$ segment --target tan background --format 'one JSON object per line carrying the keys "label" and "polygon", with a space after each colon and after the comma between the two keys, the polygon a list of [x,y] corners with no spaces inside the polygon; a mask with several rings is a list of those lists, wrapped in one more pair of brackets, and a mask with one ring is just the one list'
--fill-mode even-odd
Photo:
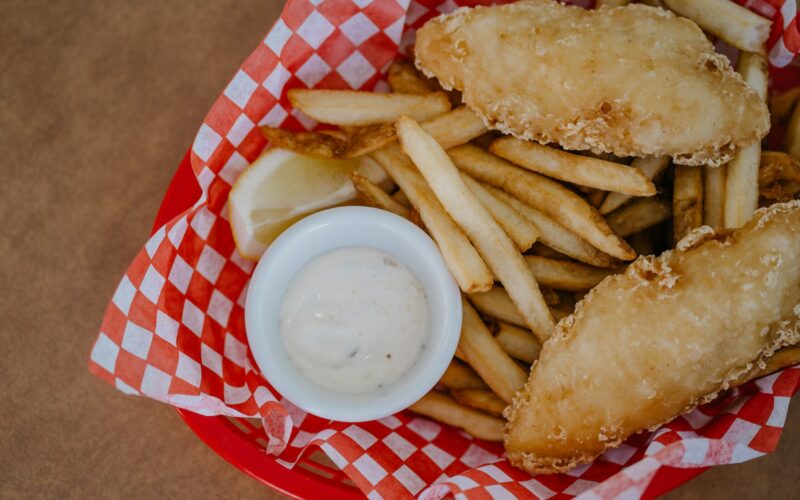
{"label": "tan background", "polygon": [[[282,2],[265,0],[221,0],[197,2],[170,2],[162,0],[53,2],[20,0],[0,2],[0,225],[0,349],[0,497],[118,498],[278,498],[274,493],[238,471],[203,445],[167,406],[147,400],[125,396],[87,374],[87,357],[105,306],[128,262],[145,240],[165,188],[209,106],[279,13]],[[673,499],[705,497],[787,498],[800,490],[800,404],[796,400],[778,453],[743,465],[717,468],[672,494]]]}

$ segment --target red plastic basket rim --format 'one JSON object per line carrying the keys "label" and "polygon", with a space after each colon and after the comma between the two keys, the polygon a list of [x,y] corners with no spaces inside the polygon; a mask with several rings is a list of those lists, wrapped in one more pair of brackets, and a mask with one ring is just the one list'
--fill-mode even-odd
{"label": "red plastic basket rim", "polygon": [[[334,481],[298,467],[289,470],[244,437],[228,419],[222,416],[203,416],[190,411],[176,408],[177,412],[189,428],[210,448],[234,466],[260,482],[281,493],[294,498],[330,498],[357,499],[365,497],[357,488]],[[153,224],[152,233],[194,204],[202,193],[191,167],[189,151],[187,152],[177,169],[166,191]],[[656,474],[642,498],[655,498],[676,488],[709,468],[684,468],[662,467]]]}

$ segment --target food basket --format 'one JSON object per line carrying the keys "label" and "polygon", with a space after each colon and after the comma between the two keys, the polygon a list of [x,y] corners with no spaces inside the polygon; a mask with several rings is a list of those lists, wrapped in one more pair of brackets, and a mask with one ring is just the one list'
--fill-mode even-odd
{"label": "food basket", "polygon": [[[217,416],[205,416],[176,407],[177,413],[183,420],[208,446],[238,469],[266,485],[288,496],[296,498],[348,498],[357,499],[365,497],[348,477],[319,450],[305,454],[295,468],[287,469],[277,458],[266,453],[267,438],[258,419]],[[153,225],[153,232],[195,203],[201,192],[195,177],[187,154],[180,163],[165,194]],[[692,468],[663,467],[657,474],[646,491],[644,497],[653,498],[672,490],[705,471],[708,467]]]}
{"label": "food basket", "polygon": [[[256,126],[262,124],[300,129],[315,125],[286,105],[285,89],[298,86],[340,88],[381,89],[385,70],[398,51],[413,42],[414,30],[431,17],[459,6],[493,2],[422,0],[320,0],[289,0],[278,22],[241,67],[205,119],[191,148],[177,169],[154,222],[153,235],[128,269],[111,301],[91,355],[90,370],[125,393],[145,395],[173,405],[187,425],[218,454],[252,477],[287,495],[300,498],[403,497],[419,494],[431,499],[451,493],[459,498],[492,495],[572,497],[588,490],[602,498],[624,492],[653,497],[673,489],[713,465],[747,460],[775,450],[790,398],[800,385],[799,367],[745,385],[655,433],[635,436],[622,452],[565,474],[534,478],[509,466],[500,456],[502,447],[478,441],[456,430],[402,413],[373,423],[342,425],[305,415],[277,395],[253,366],[243,333],[243,298],[251,266],[235,253],[224,206],[229,188],[242,168],[257,157],[265,143]],[[800,82],[795,68],[787,82]],[[787,78],[785,73],[774,78],[773,84]],[[612,490],[607,478],[616,478]]]}

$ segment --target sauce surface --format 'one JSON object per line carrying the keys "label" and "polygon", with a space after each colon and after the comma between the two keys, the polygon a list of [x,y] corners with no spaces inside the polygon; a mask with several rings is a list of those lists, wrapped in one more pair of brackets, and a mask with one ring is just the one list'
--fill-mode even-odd
{"label": "sauce surface", "polygon": [[309,261],[291,281],[281,304],[280,331],[283,344],[290,360],[306,378],[323,387],[344,393],[365,393],[378,391],[401,379],[414,365],[424,349],[429,329],[429,308],[424,288],[414,274],[393,256],[373,248],[354,246],[330,251]]}

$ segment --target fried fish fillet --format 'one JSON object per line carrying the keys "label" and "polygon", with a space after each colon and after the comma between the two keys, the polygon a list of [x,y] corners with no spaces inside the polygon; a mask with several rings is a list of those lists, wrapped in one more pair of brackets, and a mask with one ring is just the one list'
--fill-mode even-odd
{"label": "fried fish fillet", "polygon": [[717,53],[696,23],[661,9],[633,3],[625,7],[588,10],[545,0],[527,1],[502,6],[463,8],[428,21],[417,33],[415,52],[417,65],[427,76],[435,76],[445,88],[462,91],[464,101],[492,127],[524,139],[532,139],[542,143],[557,143],[568,150],[588,150],[620,156],[670,155],[679,164],[717,166],[731,159],[736,151],[765,137],[770,125],[767,106],[731,66],[727,58]]}
{"label": "fried fish fillet", "polygon": [[552,337],[547,341],[524,389],[518,393],[509,412],[504,444],[512,464],[534,473],[563,472],[583,462],[588,462],[636,432],[654,428],[708,400],[781,347],[800,342],[800,200],[761,208],[747,225],[733,232],[717,233],[705,225],[686,236],[675,249],[656,257],[639,257],[624,274],[608,277],[578,304],[574,314],[560,321]]}

